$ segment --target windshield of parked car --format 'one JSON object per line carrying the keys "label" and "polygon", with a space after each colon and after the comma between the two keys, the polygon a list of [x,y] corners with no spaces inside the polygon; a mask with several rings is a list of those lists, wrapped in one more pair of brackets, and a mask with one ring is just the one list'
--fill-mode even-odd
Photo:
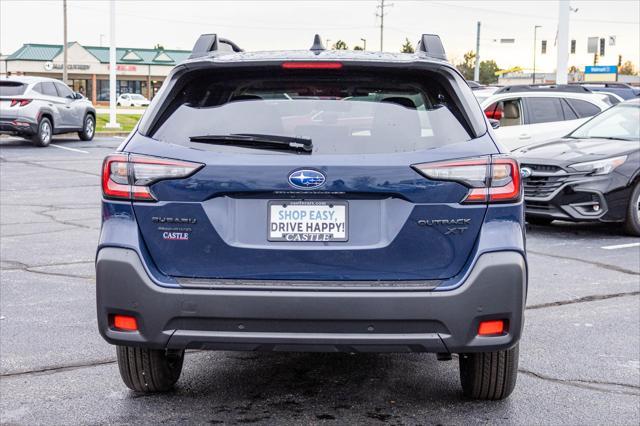
{"label": "windshield of parked car", "polygon": [[569,135],[572,138],[606,138],[636,141],[640,139],[640,106],[636,105],[629,105],[620,104],[603,112],[584,124]]}
{"label": "windshield of parked car", "polygon": [[177,103],[173,112],[152,136],[158,140],[205,149],[240,153],[251,149],[231,146],[204,145],[190,140],[191,136],[249,134],[267,135],[309,139],[313,140],[313,154],[354,154],[405,152],[427,149],[470,140],[469,134],[456,116],[457,110],[442,88],[435,81],[430,85],[415,81],[393,80],[373,77],[357,78],[339,78],[323,76],[314,78],[220,79],[189,85]]}
{"label": "windshield of parked car", "polygon": [[22,83],[18,82],[4,81],[0,81],[0,96],[4,97],[7,96],[18,96],[23,94],[26,89],[26,85]]}

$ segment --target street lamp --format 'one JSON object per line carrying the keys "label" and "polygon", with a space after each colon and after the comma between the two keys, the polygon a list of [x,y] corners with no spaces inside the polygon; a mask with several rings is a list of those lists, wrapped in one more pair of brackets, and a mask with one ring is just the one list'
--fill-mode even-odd
{"label": "street lamp", "polygon": [[363,41],[363,50],[366,51],[366,46],[367,40],[364,38],[359,39],[362,41]]}
{"label": "street lamp", "polygon": [[537,39],[537,29],[543,27],[539,25],[535,25],[534,28],[534,33],[533,54],[533,68],[532,79],[532,83],[535,84],[536,70],[536,59]]}

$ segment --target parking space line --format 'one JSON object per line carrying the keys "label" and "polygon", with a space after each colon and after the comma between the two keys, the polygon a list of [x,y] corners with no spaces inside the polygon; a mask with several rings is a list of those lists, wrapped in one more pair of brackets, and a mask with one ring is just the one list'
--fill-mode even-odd
{"label": "parking space line", "polygon": [[640,242],[638,243],[632,243],[616,245],[607,246],[603,246],[600,248],[607,250],[611,250],[627,248],[636,247],[640,247]]}
{"label": "parking space line", "polygon": [[57,148],[71,151],[78,152],[86,154],[89,154],[89,152],[81,150],[75,148],[71,148],[51,143],[50,146],[52,146]]}

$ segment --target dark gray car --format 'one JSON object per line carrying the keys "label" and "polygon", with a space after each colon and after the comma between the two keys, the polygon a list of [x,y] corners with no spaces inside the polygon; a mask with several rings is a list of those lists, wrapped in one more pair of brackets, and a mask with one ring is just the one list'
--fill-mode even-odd
{"label": "dark gray car", "polygon": [[0,133],[11,134],[31,139],[37,146],[47,146],[51,141],[52,135],[62,133],[77,132],[81,140],[87,141],[92,139],[95,133],[96,113],[90,101],[79,93],[75,93],[65,84],[58,80],[41,77],[12,77],[0,79]]}

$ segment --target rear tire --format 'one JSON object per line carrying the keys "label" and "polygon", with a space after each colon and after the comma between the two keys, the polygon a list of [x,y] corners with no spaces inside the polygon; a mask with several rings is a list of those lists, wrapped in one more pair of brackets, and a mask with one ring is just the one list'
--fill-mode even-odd
{"label": "rear tire", "polygon": [[117,358],[120,374],[126,386],[135,391],[147,393],[164,392],[170,390],[180,377],[184,358],[184,351],[173,353],[169,353],[164,350],[156,350],[144,348],[124,346],[117,346]]}
{"label": "rear tire", "polygon": [[93,139],[95,132],[95,119],[92,115],[88,114],[85,117],[83,125],[83,130],[77,134],[82,141],[89,141]]}
{"label": "rear tire", "polygon": [[518,344],[512,348],[504,351],[463,354],[459,354],[459,361],[461,382],[464,395],[469,398],[484,400],[499,400],[507,398],[512,392],[515,387],[518,369]]}
{"label": "rear tire", "polygon": [[33,143],[37,146],[41,147],[45,147],[49,145],[51,141],[53,133],[53,126],[51,122],[47,117],[43,117],[38,124],[37,132],[33,135],[31,139]]}
{"label": "rear tire", "polygon": [[543,226],[547,226],[551,224],[552,223],[554,219],[550,218],[542,217],[527,217],[526,220],[529,224]]}
{"label": "rear tire", "polygon": [[624,224],[624,230],[629,234],[633,236],[640,236],[640,182],[637,182],[631,194],[628,205],[627,210],[626,218]]}

